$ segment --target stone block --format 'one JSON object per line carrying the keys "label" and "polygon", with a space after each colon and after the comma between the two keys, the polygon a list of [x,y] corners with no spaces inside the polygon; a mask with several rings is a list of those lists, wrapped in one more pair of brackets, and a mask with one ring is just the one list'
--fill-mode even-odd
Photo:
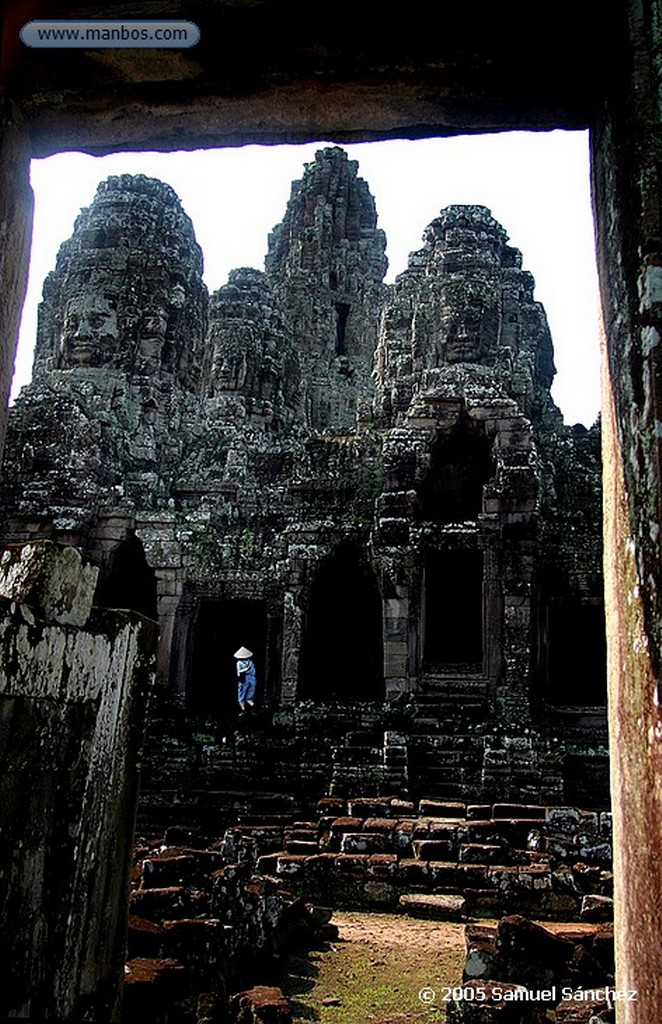
{"label": "stone block", "polygon": [[545,890],[552,891],[552,875],[550,870],[545,865],[531,865],[519,867],[518,872],[518,879],[521,887],[524,889],[540,891]]}
{"label": "stone block", "polygon": [[335,855],[334,862],[334,868],[338,873],[353,874],[362,874],[366,871],[370,861],[370,855],[366,853],[357,853],[347,854],[341,853]]}
{"label": "stone block", "polygon": [[161,855],[156,857],[144,858],[142,865],[142,879],[141,888],[146,889],[162,888],[181,885],[189,881],[196,872],[197,864],[192,856],[171,856]]}
{"label": "stone block", "polygon": [[399,798],[394,798],[390,801],[391,813],[394,818],[400,818],[408,816],[415,816],[416,813],[413,801],[406,800]]}
{"label": "stone block", "polygon": [[375,833],[362,832],[358,833],[343,833],[341,840],[341,853],[353,854],[356,853],[381,853],[386,851],[387,843],[385,836],[380,833]]}
{"label": "stone block", "polygon": [[605,842],[603,838],[599,837],[594,834],[587,834],[579,833],[575,838],[575,845],[578,856],[583,860],[599,864],[610,865],[612,860],[612,850],[610,842]]}
{"label": "stone block", "polygon": [[260,874],[267,875],[272,875],[277,873],[279,853],[261,855],[257,860],[256,869]]}
{"label": "stone block", "polygon": [[92,607],[99,569],[79,553],[76,548],[58,545],[48,541],[40,541],[6,548],[0,557],[0,595],[16,603],[29,606],[40,619],[50,622],[81,627],[87,624]]}
{"label": "stone block", "polygon": [[484,864],[503,864],[504,851],[502,845],[496,845],[473,843],[468,844],[461,844],[459,847],[459,861],[463,863]]}
{"label": "stone block", "polygon": [[580,907],[580,899],[568,893],[553,892],[542,892],[540,899],[540,906],[541,916],[548,917],[554,919],[567,921],[577,917]]}
{"label": "stone block", "polygon": [[335,864],[338,854],[331,852],[321,852],[306,858],[306,875],[318,877],[326,876],[335,869]]}
{"label": "stone block", "polygon": [[415,885],[429,885],[430,879],[429,863],[420,860],[404,858],[399,861],[396,874],[400,884]]}
{"label": "stone block", "polygon": [[330,831],[332,835],[340,836],[345,833],[355,833],[363,830],[364,819],[356,817],[347,816],[335,818],[330,827]]}
{"label": "stone block", "polygon": [[169,958],[136,958],[126,962],[124,974],[123,1012],[129,1020],[150,1019],[155,1012],[162,1012],[185,993],[187,978],[187,973],[183,965],[179,961]]}
{"label": "stone block", "polygon": [[384,835],[390,840],[393,839],[395,832],[397,822],[393,818],[375,817],[365,819],[364,827],[366,832],[377,833]]}
{"label": "stone block", "polygon": [[428,865],[431,881],[434,887],[446,890],[452,888],[459,887],[462,883],[464,879],[459,873],[457,863],[453,861],[441,861],[431,860]]}
{"label": "stone block", "polygon": [[484,805],[467,805],[466,818],[468,820],[486,820],[490,818],[492,813],[491,805]]}
{"label": "stone block", "polygon": [[386,853],[376,853],[370,855],[367,867],[367,875],[379,878],[390,878],[395,874],[398,862],[396,854]]}
{"label": "stone block", "polygon": [[207,918],[203,919],[182,919],[163,922],[162,954],[176,959],[187,965],[194,963],[205,972],[217,969],[225,938],[225,927],[218,919]]}
{"label": "stone block", "polygon": [[519,874],[517,866],[502,866],[490,867],[487,871],[487,876],[495,887],[501,892],[506,893],[517,891],[519,887]]}
{"label": "stone block", "polygon": [[445,819],[441,818],[437,819],[428,819],[429,838],[437,840],[444,839],[458,843],[468,841],[468,836],[467,829],[464,823],[458,823],[450,819]]}
{"label": "stone block", "polygon": [[327,796],[320,799],[317,804],[317,814],[327,816],[331,815],[335,818],[345,814],[346,810],[346,801],[339,797],[333,797]]}
{"label": "stone block", "polygon": [[493,877],[492,872],[498,869],[478,864],[458,864],[458,878],[462,887],[475,889],[490,888],[496,888],[496,882]]}
{"label": "stone block", "polygon": [[422,799],[419,803],[419,814],[424,816],[458,819],[466,819],[466,804],[461,802],[456,802],[442,801],[430,799]]}
{"label": "stone block", "polygon": [[348,816],[351,817],[365,819],[376,817],[383,817],[390,812],[390,798],[355,798],[348,801]]}
{"label": "stone block", "polygon": [[319,845],[317,840],[311,841],[306,841],[288,840],[285,844],[285,853],[308,855],[307,856],[313,855],[319,851]]}
{"label": "stone block", "polygon": [[545,834],[550,837],[563,839],[574,836],[581,826],[582,816],[578,809],[570,807],[554,807],[547,810],[545,822]]}
{"label": "stone block", "polygon": [[613,900],[609,897],[593,894],[589,894],[582,897],[580,914],[581,920],[592,922],[607,922],[613,920]]}
{"label": "stone block", "polygon": [[546,807],[539,805],[500,803],[502,804],[493,804],[492,815],[493,819],[524,819],[533,820],[538,819],[543,822],[546,818]]}
{"label": "stone block", "polygon": [[399,899],[399,906],[408,916],[436,920],[452,920],[456,921],[465,919],[466,901],[463,897],[457,894],[417,894],[403,894]]}
{"label": "stone block", "polygon": [[385,881],[370,880],[365,883],[363,887],[363,892],[366,902],[371,906],[392,907],[396,907],[399,897],[399,892],[397,888]]}
{"label": "stone block", "polygon": [[280,988],[268,986],[256,986],[251,989],[234,995],[230,1000],[230,1013],[233,1024],[292,1024],[292,1013],[289,1001],[284,995]]}
{"label": "stone block", "polygon": [[415,840],[413,843],[413,850],[415,858],[422,860],[448,860],[457,854],[457,844],[452,840],[427,840]]}
{"label": "stone block", "polygon": [[591,997],[598,993],[594,990],[585,990],[577,989],[572,992],[572,997],[561,1001],[557,1006],[555,1012],[555,1024],[598,1024],[613,1020],[613,1004],[609,1005],[606,999],[596,999]]}
{"label": "stone block", "polygon": [[180,886],[157,888],[135,890],[129,894],[129,904],[131,913],[154,922],[158,922],[179,917],[192,917],[207,912],[209,908],[209,898],[204,892],[185,888]]}
{"label": "stone block", "polygon": [[495,947],[496,929],[483,926],[467,925],[465,935],[467,951],[463,975],[463,981],[492,979],[495,975],[495,957],[496,951]]}
{"label": "stone block", "polygon": [[537,819],[530,820],[523,818],[519,819],[502,819],[485,822],[467,822],[467,829],[468,841],[494,845],[509,846],[521,850],[527,848],[528,838],[532,830],[540,828],[540,823]]}
{"label": "stone block", "polygon": [[161,944],[164,931],[163,926],[136,915],[130,915],[128,921],[127,944],[127,958],[132,959],[137,957],[146,958],[157,958],[161,949]]}
{"label": "stone block", "polygon": [[574,947],[572,943],[559,938],[547,929],[519,915],[503,917],[497,928],[495,969],[498,977],[508,981],[516,981],[530,988],[545,988],[559,983],[567,976],[568,966],[573,957]]}
{"label": "stone block", "polygon": [[306,864],[309,859],[308,855],[294,854],[282,854],[277,857],[276,870],[276,874],[280,876],[300,876],[305,872]]}

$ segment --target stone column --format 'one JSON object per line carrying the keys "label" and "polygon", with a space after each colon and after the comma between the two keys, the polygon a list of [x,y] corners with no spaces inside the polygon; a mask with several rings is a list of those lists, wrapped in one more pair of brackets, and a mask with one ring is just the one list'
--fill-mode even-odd
{"label": "stone column", "polygon": [[409,668],[408,663],[409,601],[408,587],[401,585],[395,588],[395,595],[386,598],[383,602],[384,656],[384,669],[385,691],[387,699],[391,699],[408,689]]}
{"label": "stone column", "polygon": [[299,594],[292,590],[287,590],[284,596],[283,633],[281,703],[292,703],[297,699],[299,677],[303,624],[303,614],[299,601]]}
{"label": "stone column", "polygon": [[593,137],[593,185],[599,268],[606,339],[605,391],[603,429],[606,595],[611,772],[614,829],[616,988],[637,991],[637,1001],[616,1003],[618,1024],[647,1024],[662,1017],[662,975],[660,957],[662,930],[662,715],[661,710],[662,614],[661,538],[662,498],[662,189],[661,173],[662,125],[658,88],[662,60],[659,47],[660,0],[632,0],[624,6],[620,74],[608,78],[613,90]]}
{"label": "stone column", "polygon": [[142,513],[136,521],[136,535],[143,545],[148,564],[155,572],[157,583],[157,611],[160,630],[157,658],[157,679],[161,685],[166,686],[170,675],[171,653],[175,617],[183,589],[184,570],[182,548],[177,535],[176,517],[170,512],[164,511],[159,513]]}
{"label": "stone column", "polygon": [[6,410],[13,372],[18,332],[27,283],[28,265],[32,230],[33,196],[29,181],[30,154],[28,133],[7,111],[0,120],[0,337],[3,341],[0,356],[0,459],[2,455],[6,428]]}
{"label": "stone column", "polygon": [[537,515],[539,504],[540,479],[530,423],[514,408],[510,413],[504,412],[496,422],[497,433],[495,447],[497,461],[496,492],[503,547],[502,579],[503,623],[503,676],[497,688],[497,708],[500,718],[507,722],[529,722],[532,714],[530,702],[533,636],[532,603]]}
{"label": "stone column", "polygon": [[41,542],[5,552],[0,563],[0,823],[3,839],[0,857],[0,956],[7,982],[0,989],[0,1016],[11,1018],[118,1021],[126,938],[127,896],[137,796],[139,764],[148,695],[152,684],[156,626],[136,614],[91,608],[98,569],[83,561],[76,550]]}

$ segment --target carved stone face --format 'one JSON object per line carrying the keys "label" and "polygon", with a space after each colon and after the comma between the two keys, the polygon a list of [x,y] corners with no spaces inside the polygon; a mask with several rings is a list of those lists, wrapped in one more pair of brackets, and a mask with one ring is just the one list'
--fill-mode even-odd
{"label": "carved stone face", "polygon": [[216,391],[241,390],[246,381],[247,369],[245,352],[221,351],[217,349],[214,354],[212,365],[213,378]]}
{"label": "carved stone face", "polygon": [[61,247],[55,268],[45,281],[34,364],[35,375],[63,368],[108,368],[142,376],[163,372],[171,380],[194,392],[200,384],[198,359],[206,322],[207,292],[202,279],[202,254],[194,239],[193,228],[171,187],[143,176],[121,175],[101,183],[92,204],[78,216],[72,236]]}
{"label": "carved stone face", "polygon": [[146,312],[141,321],[140,334],[138,341],[137,358],[137,368],[144,372],[159,369],[161,365],[162,355],[167,327],[167,312],[161,308]]}
{"label": "carved stone face", "polygon": [[477,288],[470,283],[458,283],[448,289],[446,300],[440,320],[440,337],[443,360],[450,363],[481,361],[494,355],[498,346],[499,330],[499,312],[496,298],[483,288]]}
{"label": "carved stone face", "polygon": [[101,366],[112,361],[116,354],[119,346],[119,330],[114,299],[98,294],[74,296],[67,304],[59,346],[61,366],[67,368],[76,367]]}

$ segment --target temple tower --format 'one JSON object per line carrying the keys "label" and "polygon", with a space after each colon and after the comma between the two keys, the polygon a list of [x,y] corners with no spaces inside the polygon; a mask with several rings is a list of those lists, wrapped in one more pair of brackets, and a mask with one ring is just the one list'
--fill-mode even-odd
{"label": "temple tower", "polygon": [[356,425],[357,407],[370,398],[372,391],[371,377],[380,305],[384,291],[382,281],[387,268],[384,233],[376,227],[377,217],[374,200],[365,181],[357,176],[358,164],[339,148],[328,148],[317,153],[314,162],[308,165],[302,179],[294,182],[284,220],[271,232],[265,265],[276,294],[288,312],[290,327],[302,369],[301,413],[305,424],[314,429],[340,433],[351,431]]}

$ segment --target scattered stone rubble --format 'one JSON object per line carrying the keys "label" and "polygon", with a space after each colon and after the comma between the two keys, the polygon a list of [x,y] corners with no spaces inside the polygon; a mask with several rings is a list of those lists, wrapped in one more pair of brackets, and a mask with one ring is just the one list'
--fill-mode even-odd
{"label": "scattered stone rubble", "polygon": [[291,1022],[288,1003],[278,988],[255,985],[256,980],[273,974],[279,956],[300,946],[309,946],[337,938],[337,929],[330,923],[332,910],[302,900],[289,892],[282,879],[262,876],[246,861],[235,861],[224,848],[223,840],[214,841],[179,828],[170,828],[163,839],[137,842],[130,908],[123,1016],[129,1022],[146,1015],[151,1020],[186,1018],[185,1007],[197,1004],[195,1019],[228,1022]]}
{"label": "scattered stone rubble", "polygon": [[[217,840],[180,826],[169,828],[162,839],[137,842],[130,907],[125,1013],[127,1021],[147,1005],[166,1007],[192,999],[231,1009],[230,1021],[291,1020],[281,991],[252,985],[273,976],[273,963],[298,944],[315,945],[338,936],[328,908],[393,910],[416,916],[456,920],[512,915],[516,911],[565,923],[554,935],[518,916],[506,916],[495,926],[468,926],[465,982],[550,987],[611,985],[612,926],[585,922],[611,920],[611,873],[609,869],[610,815],[571,808],[500,804],[485,806],[426,800],[415,803],[399,798],[358,798],[348,801],[330,797],[320,800],[315,818],[300,821],[295,814],[245,814]],[[586,848],[586,836],[595,838],[590,853]],[[266,1004],[274,1017],[260,1016]]]}
{"label": "scattered stone rubble", "polygon": [[315,819],[296,822],[286,815],[250,819],[227,829],[221,848],[225,856],[251,865],[261,873],[286,880],[288,887],[305,899],[319,898],[337,908],[394,909],[399,907],[409,913],[440,917],[493,916],[520,911],[542,918],[604,920],[610,917],[612,884],[609,814],[568,808],[499,804],[488,806],[421,800],[416,808],[413,802],[392,798],[358,798],[347,802],[337,798],[322,798]]}
{"label": "scattered stone rubble", "polygon": [[613,925],[566,924],[552,931],[519,915],[505,916],[495,925],[478,924],[466,926],[467,955],[462,985],[454,989],[446,1010],[449,1024],[501,1024],[512,1021],[521,1024],[542,1024],[552,1019],[559,1024],[595,1024],[614,1021],[614,944]]}

